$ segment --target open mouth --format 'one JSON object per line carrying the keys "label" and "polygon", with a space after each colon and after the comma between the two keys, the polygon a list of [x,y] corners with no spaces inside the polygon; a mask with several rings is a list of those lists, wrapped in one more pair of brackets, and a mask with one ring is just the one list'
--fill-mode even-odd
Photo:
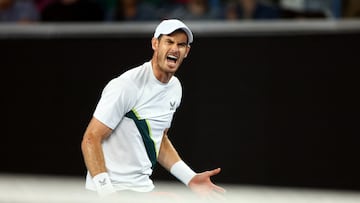
{"label": "open mouth", "polygon": [[176,63],[178,59],[179,58],[173,55],[169,55],[166,57],[167,61],[174,63]]}

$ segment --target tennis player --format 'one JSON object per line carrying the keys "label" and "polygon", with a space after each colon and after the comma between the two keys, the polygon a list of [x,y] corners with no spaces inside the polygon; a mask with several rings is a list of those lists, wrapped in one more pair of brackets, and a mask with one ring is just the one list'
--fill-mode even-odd
{"label": "tennis player", "polygon": [[190,50],[190,45],[193,41],[192,31],[181,21],[177,19],[168,19],[161,22],[156,28],[151,42],[153,53],[151,60],[144,62],[141,66],[134,67],[117,77],[110,80],[103,90],[92,117],[84,134],[81,146],[85,164],[88,169],[85,187],[90,190],[95,191],[101,196],[121,191],[151,192],[155,187],[150,177],[156,164],[158,163],[197,194],[206,195],[214,192],[219,193],[226,192],[223,188],[214,184],[210,178],[220,172],[220,168],[198,173],[194,172],[181,158],[169,139],[167,131],[170,127],[174,113],[181,103],[182,93],[181,83],[174,74],[188,55]]}

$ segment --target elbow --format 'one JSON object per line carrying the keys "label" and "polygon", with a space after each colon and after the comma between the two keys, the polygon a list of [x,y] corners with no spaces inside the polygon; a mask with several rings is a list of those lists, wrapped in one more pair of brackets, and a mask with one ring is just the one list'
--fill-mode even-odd
{"label": "elbow", "polygon": [[89,138],[87,138],[84,136],[81,142],[81,149],[84,154],[85,150],[88,146],[90,142],[91,142]]}
{"label": "elbow", "polygon": [[87,151],[94,146],[98,144],[100,144],[100,140],[96,139],[95,137],[88,134],[85,134],[81,142],[81,149],[83,153],[86,151]]}

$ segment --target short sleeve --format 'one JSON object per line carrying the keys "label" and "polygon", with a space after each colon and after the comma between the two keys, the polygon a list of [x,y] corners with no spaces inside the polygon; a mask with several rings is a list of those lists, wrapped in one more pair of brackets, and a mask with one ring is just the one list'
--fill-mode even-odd
{"label": "short sleeve", "polygon": [[132,109],[135,104],[137,96],[136,95],[137,90],[135,85],[132,85],[131,81],[125,79],[120,77],[119,77],[112,80],[107,84],[103,90],[99,101],[94,112],[93,116],[113,130],[118,125],[126,113]]}

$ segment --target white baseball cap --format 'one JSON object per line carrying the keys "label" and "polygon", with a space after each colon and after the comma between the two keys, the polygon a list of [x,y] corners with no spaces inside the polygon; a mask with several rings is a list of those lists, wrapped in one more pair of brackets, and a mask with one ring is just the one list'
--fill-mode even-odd
{"label": "white baseball cap", "polygon": [[187,34],[188,40],[188,44],[192,43],[193,41],[193,35],[191,31],[184,23],[179,20],[175,19],[166,19],[168,20],[163,20],[156,28],[154,35],[155,38],[158,38],[161,34],[165,34],[166,35],[170,34],[176,30],[181,29]]}

